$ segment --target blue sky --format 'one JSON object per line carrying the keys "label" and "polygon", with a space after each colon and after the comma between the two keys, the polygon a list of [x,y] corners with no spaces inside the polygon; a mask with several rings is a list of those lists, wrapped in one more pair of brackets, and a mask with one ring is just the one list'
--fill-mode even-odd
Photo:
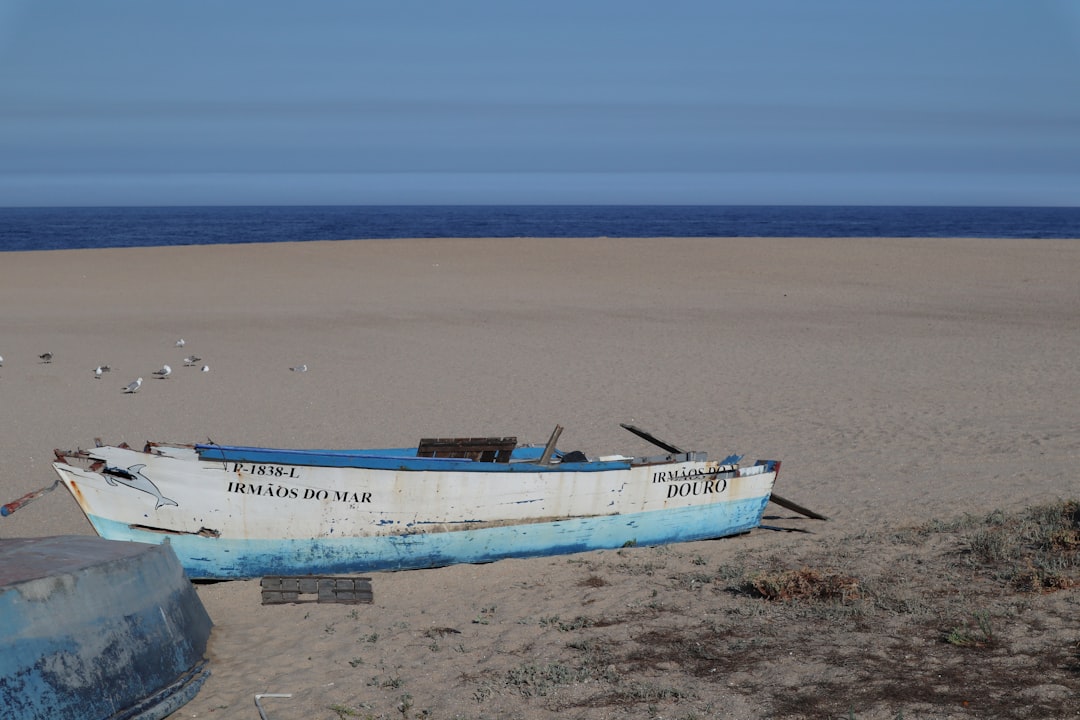
{"label": "blue sky", "polygon": [[867,204],[1080,205],[1080,0],[769,0],[733,2],[722,0],[519,2],[512,0],[338,0],[300,1],[0,0],[0,205],[379,204]]}

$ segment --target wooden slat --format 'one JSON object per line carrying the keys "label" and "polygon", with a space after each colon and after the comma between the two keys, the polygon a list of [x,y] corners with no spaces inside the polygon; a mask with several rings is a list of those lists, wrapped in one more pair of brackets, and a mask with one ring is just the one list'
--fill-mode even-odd
{"label": "wooden slat", "polygon": [[417,457],[450,458],[465,458],[480,462],[488,462],[509,463],[511,454],[517,445],[517,437],[447,438],[425,438],[420,440],[417,452]]}

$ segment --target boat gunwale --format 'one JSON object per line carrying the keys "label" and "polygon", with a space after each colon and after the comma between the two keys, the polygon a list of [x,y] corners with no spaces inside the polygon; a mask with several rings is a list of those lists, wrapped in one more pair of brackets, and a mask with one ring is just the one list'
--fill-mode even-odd
{"label": "boat gunwale", "polygon": [[[463,458],[439,458],[364,454],[378,451],[352,450],[331,451],[227,446],[155,442],[147,442],[142,450],[121,445],[98,445],[97,448],[115,448],[134,453],[174,459],[179,462],[234,463],[367,470],[386,470],[415,473],[454,473],[458,472],[508,474],[531,473],[593,473],[626,471],[636,467],[675,465],[690,462],[710,462],[705,451],[691,451],[650,456],[618,456],[590,459],[580,462],[556,462],[545,465],[533,461],[532,457],[504,462],[486,462]],[[56,461],[65,464],[81,464],[98,473],[94,466],[98,462],[107,469],[107,460],[94,456],[94,448],[71,450],[54,449]],[[190,450],[197,454],[200,447],[241,451],[237,454],[216,458],[198,454],[191,458],[175,457],[157,448],[173,448]],[[751,468],[740,464],[742,455],[730,454],[716,463],[713,473],[733,472],[740,474]],[[536,450],[536,446],[529,445],[519,449]],[[758,465],[775,461],[757,460]]]}
{"label": "boat gunwale", "polygon": [[[604,472],[628,470],[633,467],[675,464],[687,462],[708,462],[708,454],[702,450],[646,456],[629,456],[617,455],[570,462],[558,461],[545,465],[537,462],[544,447],[536,445],[519,445],[514,451],[525,451],[525,457],[511,458],[510,462],[487,462],[464,458],[418,457],[414,448],[335,450],[275,448],[194,443],[179,443],[148,441],[142,450],[120,445],[98,445],[99,448],[112,447],[155,456],[174,457],[158,448],[173,448],[189,450],[196,454],[193,460],[210,463],[249,463],[306,467],[329,467],[417,472],[476,472],[493,473]],[[72,451],[54,450],[57,460],[67,463],[67,458],[76,458],[85,461],[92,460],[93,448]],[[718,463],[718,471],[737,470],[742,456],[730,454]],[[220,452],[223,457],[212,457],[213,452]]]}

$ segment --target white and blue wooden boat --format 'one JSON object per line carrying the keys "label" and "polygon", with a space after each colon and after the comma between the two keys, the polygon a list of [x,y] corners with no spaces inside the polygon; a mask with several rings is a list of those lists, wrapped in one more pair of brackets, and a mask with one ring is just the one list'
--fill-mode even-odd
{"label": "white and blue wooden boat", "polygon": [[212,623],[170,545],[143,545],[83,536],[0,539],[0,717],[15,720],[158,720],[174,713],[195,695],[209,673],[205,653]]}
{"label": "white and blue wooden boat", "polygon": [[148,443],[141,451],[120,445],[56,452],[55,470],[101,537],[148,543],[169,542],[191,578],[245,578],[273,574],[324,574],[422,568],[615,548],[633,544],[652,545],[716,538],[746,532],[758,526],[779,470],[779,461],[765,460],[743,467],[737,455],[710,461],[705,452],[685,452],[626,426],[669,450],[665,454],[643,457],[616,455],[588,457],[579,452],[563,453],[555,448],[559,426],[547,445],[519,446],[514,438],[425,439],[417,447],[374,450],[295,450],[207,444]]}

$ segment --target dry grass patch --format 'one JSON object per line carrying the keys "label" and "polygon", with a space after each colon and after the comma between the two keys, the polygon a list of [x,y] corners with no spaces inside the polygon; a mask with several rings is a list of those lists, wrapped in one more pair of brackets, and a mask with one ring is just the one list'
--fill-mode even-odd
{"label": "dry grass patch", "polygon": [[[1080,675],[1080,502],[1066,501],[1010,513],[1001,511],[926,523],[917,527],[838,537],[801,538],[771,551],[730,552],[722,542],[697,555],[664,546],[590,555],[578,578],[550,590],[559,598],[548,605],[540,595],[521,618],[485,606],[463,635],[471,642],[498,640],[498,652],[475,657],[480,666],[455,675],[454,693],[467,699],[467,712],[447,719],[513,717],[646,720],[659,717],[683,720],[711,717],[886,720],[924,718],[1058,719],[1077,716]],[[435,718],[404,701],[398,666],[379,666],[384,674],[372,679],[365,691],[381,695],[370,718]],[[458,632],[439,625],[423,633],[433,643]],[[429,662],[456,664],[458,657],[445,653]]]}
{"label": "dry grass patch", "polygon": [[[678,716],[703,712],[715,690],[741,693],[770,705],[762,716],[801,718],[850,717],[934,717],[1057,718],[1071,716],[1080,686],[1080,634],[1069,614],[1075,610],[1052,604],[1036,609],[1037,598],[1076,586],[1080,577],[1080,504],[1070,500],[1017,513],[994,512],[982,517],[968,516],[892,533],[871,534],[808,546],[804,551],[764,558],[746,556],[705,576],[697,559],[683,563],[669,552],[663,561],[672,572],[657,601],[669,609],[670,622],[635,611],[560,628],[581,634],[566,647],[578,653],[563,666],[534,665],[508,683],[520,692],[541,690],[560,683],[585,683],[564,707],[656,710],[663,705]],[[681,608],[690,606],[689,595],[714,601],[708,620],[690,620]],[[655,576],[656,562],[618,563],[612,568],[617,574]],[[807,676],[781,694],[775,689],[801,673]],[[626,640],[612,641],[611,628]]]}

